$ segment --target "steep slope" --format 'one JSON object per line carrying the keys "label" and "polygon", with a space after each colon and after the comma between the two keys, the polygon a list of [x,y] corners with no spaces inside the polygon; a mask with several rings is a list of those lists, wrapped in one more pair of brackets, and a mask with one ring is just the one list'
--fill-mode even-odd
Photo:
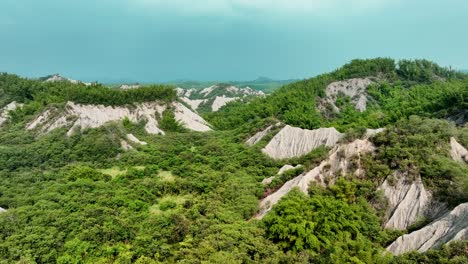
{"label": "steep slope", "polygon": [[265,185],[267,185],[271,183],[276,177],[276,176],[281,175],[288,171],[300,168],[303,165],[298,165],[294,166],[287,164],[280,168],[277,174],[277,175],[266,178],[263,181],[262,179],[262,184]]}
{"label": "steep slope", "polygon": [[432,218],[444,211],[445,207],[444,205],[433,200],[431,193],[425,189],[425,188],[419,175],[416,179],[409,179],[408,175],[396,171],[391,177],[392,179],[392,184],[388,178],[383,183],[380,188],[383,192],[388,201],[388,205],[384,227],[388,229],[395,229],[404,230],[406,229],[419,220],[426,218]]}
{"label": "steep slope", "polygon": [[280,125],[282,124],[278,122],[277,124],[271,125],[260,131],[256,133],[248,139],[247,138],[246,143],[248,146],[252,146],[258,143],[259,142],[275,128],[282,126]]}
{"label": "steep slope", "polygon": [[334,128],[322,128],[314,130],[307,130],[287,125],[277,134],[273,138],[262,151],[269,156],[275,159],[282,159],[302,156],[308,153],[318,147],[324,145],[329,147],[334,146],[343,135]]}
{"label": "steep slope", "polygon": [[415,250],[420,252],[424,252],[430,249],[437,248],[445,243],[456,240],[464,240],[468,239],[468,203],[465,203],[458,206],[451,211],[421,229],[400,237],[387,248],[387,250],[397,255],[410,251]]}
{"label": "steep slope", "polygon": [[[356,175],[361,175],[365,172],[361,170],[359,159],[360,155],[374,151],[374,147],[370,141],[366,139],[364,140],[359,139],[347,144],[337,146],[330,151],[329,157],[318,166],[313,169],[298,176],[288,181],[279,189],[275,192],[269,195],[260,201],[260,209],[254,218],[262,219],[280,199],[290,192],[294,188],[299,188],[303,193],[307,194],[310,183],[314,182],[321,185],[326,185],[331,184],[335,181],[336,177],[349,173],[353,173]],[[352,160],[353,157],[357,157],[357,168]]]}
{"label": "steep slope", "polygon": [[450,145],[451,147],[450,154],[453,159],[457,161],[462,162],[468,163],[468,150],[466,149],[459,143],[457,141],[454,137],[451,137],[450,140]]}

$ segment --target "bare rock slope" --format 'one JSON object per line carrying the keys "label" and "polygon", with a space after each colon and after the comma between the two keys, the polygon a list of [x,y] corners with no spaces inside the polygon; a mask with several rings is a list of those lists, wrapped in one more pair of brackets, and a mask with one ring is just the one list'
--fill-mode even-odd
{"label": "bare rock slope", "polygon": [[246,143],[247,145],[252,146],[258,143],[259,142],[275,128],[281,126],[281,123],[278,122],[277,124],[271,125],[264,129],[258,132],[247,140]]}
{"label": "bare rock slope", "polygon": [[254,90],[249,87],[240,88],[235,86],[229,85],[229,86],[218,84],[220,85],[214,85],[200,90],[196,89],[188,89],[176,88],[177,94],[182,101],[188,105],[194,110],[197,110],[203,106],[207,106],[211,111],[215,112],[217,111],[228,103],[234,101],[248,97],[257,96],[262,96],[266,95],[261,91]]}
{"label": "bare rock slope", "polygon": [[324,145],[329,147],[334,146],[343,135],[334,128],[323,128],[312,130],[303,129],[287,125],[277,134],[275,136],[262,151],[269,156],[275,159],[282,159],[302,156],[308,153],[318,147]]}
{"label": "bare rock slope", "polygon": [[388,203],[384,227],[388,229],[395,229],[402,230],[406,229],[419,220],[427,217],[431,218],[435,217],[445,210],[445,206],[444,205],[435,201],[431,193],[425,189],[420,176],[417,176],[416,179],[409,179],[408,175],[397,171],[389,178],[384,181],[380,188],[387,199]]}
{"label": "bare rock slope", "polygon": [[338,96],[341,95],[349,96],[356,109],[362,112],[366,110],[367,104],[367,97],[366,88],[373,82],[368,78],[354,78],[349,80],[334,82],[330,84],[326,87],[326,101],[331,104],[335,111],[339,111],[339,109],[335,103]]}
{"label": "bare rock slope", "polygon": [[451,157],[456,161],[468,163],[468,150],[463,147],[462,145],[457,142],[455,138],[451,137],[453,138],[450,138],[450,144],[451,148],[450,153]]}
{"label": "bare rock slope", "polygon": [[14,101],[13,101],[1,109],[0,110],[0,126],[9,119],[9,112],[16,110],[18,108],[23,106],[23,104],[20,104]]}
{"label": "bare rock slope", "polygon": [[[298,165],[294,166],[287,164],[280,168],[277,174],[278,175],[280,175],[290,170],[297,169],[301,167],[303,165]],[[262,181],[262,184],[266,185],[270,184],[275,178],[276,176],[277,175],[266,178]]]}
{"label": "bare rock slope", "polygon": [[[280,199],[287,194],[294,188],[297,187],[303,192],[307,194],[310,182],[315,182],[318,184],[326,185],[334,183],[337,176],[343,175],[349,173],[353,173],[357,175],[361,175],[364,173],[360,166],[360,155],[374,151],[374,145],[367,139],[363,140],[358,139],[350,143],[335,147],[330,153],[329,158],[322,162],[321,164],[310,171],[304,173],[288,181],[279,189],[275,192],[269,195],[260,201],[260,209],[255,218],[259,219],[263,218]],[[355,157],[356,159],[358,167],[355,167],[356,162],[350,160]]]}
{"label": "bare rock slope", "polygon": [[420,252],[424,252],[430,249],[437,248],[446,243],[456,240],[464,240],[468,239],[468,203],[465,203],[458,206],[451,211],[421,229],[405,235],[401,236],[388,247],[387,250],[397,255],[410,251],[416,250]]}
{"label": "bare rock slope", "polygon": [[83,84],[87,86],[93,85],[91,84],[93,83],[88,83],[77,80],[72,79],[64,77],[58,74],[56,74],[49,76],[45,77],[45,82],[60,82],[64,81],[69,82],[75,84]]}
{"label": "bare rock slope", "polygon": [[[68,102],[63,111],[56,108],[49,108],[27,125],[27,129],[31,130],[38,128],[41,132],[46,133],[58,128],[65,127],[72,127],[68,130],[67,135],[71,135],[76,129],[96,128],[101,126],[108,122],[122,120],[126,118],[133,122],[146,121],[145,130],[151,134],[165,134],[160,128],[157,119],[157,115],[161,115],[166,108],[166,106],[157,102],[140,103],[134,107],[120,106],[116,107],[100,105],[85,105]],[[176,120],[181,122],[186,128],[197,131],[208,131],[210,128],[206,121],[186,107],[178,102],[175,102],[171,105],[175,108],[174,112]]]}

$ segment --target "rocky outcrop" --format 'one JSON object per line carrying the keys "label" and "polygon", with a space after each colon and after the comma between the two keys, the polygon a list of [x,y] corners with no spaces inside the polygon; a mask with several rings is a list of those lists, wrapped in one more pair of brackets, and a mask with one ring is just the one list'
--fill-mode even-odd
{"label": "rocky outcrop", "polygon": [[339,111],[339,109],[335,104],[337,97],[341,94],[350,97],[352,102],[357,110],[362,112],[366,110],[367,104],[367,97],[366,88],[373,82],[367,78],[354,78],[349,80],[334,82],[330,84],[326,87],[326,101],[331,104],[335,111]]}
{"label": "rocky outcrop", "polygon": [[194,131],[204,132],[212,130],[211,129],[208,123],[201,117],[182,104],[178,102],[174,102],[173,105],[175,109],[174,111],[175,119],[181,123],[184,127]]}
{"label": "rocky outcrop", "polygon": [[296,187],[307,195],[309,186],[311,182],[316,182],[317,184],[326,185],[334,184],[336,177],[347,174],[352,173],[358,176],[362,176],[364,172],[361,167],[360,162],[360,155],[374,151],[374,147],[370,141],[358,139],[348,144],[338,146],[331,150],[329,157],[318,166],[313,169],[298,176],[288,181],[279,189],[275,192],[269,195],[260,201],[260,209],[255,218],[259,219],[263,218],[280,199]]}
{"label": "rocky outcrop", "polygon": [[456,240],[464,240],[468,239],[468,203],[465,203],[458,206],[452,210],[421,229],[405,235],[401,236],[386,249],[396,255],[399,255],[411,251],[416,250],[420,252],[424,252],[430,249],[437,248],[446,243]]}
{"label": "rocky outcrop", "polygon": [[[287,171],[300,168],[303,165],[298,165],[294,166],[287,164],[280,168],[280,169],[277,174],[278,175],[280,175],[286,172]],[[270,176],[272,177],[265,178],[262,182],[263,185],[267,185],[271,183],[275,178],[277,176]]]}
{"label": "rocky outcrop", "polygon": [[426,190],[419,175],[414,179],[410,179],[406,173],[395,172],[394,174],[385,180],[379,189],[383,191],[384,195],[387,199],[388,203],[388,208],[387,208],[384,227],[388,229],[395,229],[402,230],[406,229],[419,220],[426,218],[433,218],[445,210],[445,206],[444,205],[433,200],[432,195],[429,191]]}
{"label": "rocky outcrop", "polygon": [[43,78],[45,82],[59,82],[64,81],[69,82],[75,84],[83,84],[87,86],[93,85],[91,84],[93,83],[88,83],[76,80],[75,80],[61,76],[58,74],[53,74],[55,75],[48,76],[44,78]]}
{"label": "rocky outcrop", "polygon": [[147,145],[147,142],[141,141],[132,134],[127,134],[126,136],[128,140],[134,143],[141,145]]}
{"label": "rocky outcrop", "polygon": [[287,125],[277,134],[275,136],[262,151],[267,155],[275,159],[282,159],[303,156],[316,148],[324,145],[329,147],[334,146],[343,135],[334,128],[322,128],[314,130],[310,130],[293,127]]}
{"label": "rocky outcrop", "polygon": [[17,102],[13,101],[1,109],[0,110],[0,126],[8,120],[9,116],[9,112],[16,110],[17,108],[21,108],[23,105],[24,104],[15,103]]}
{"label": "rocky outcrop", "polygon": [[121,143],[121,148],[126,151],[132,150],[134,149],[127,141],[122,139],[120,143]]}
{"label": "rocky outcrop", "polygon": [[287,171],[300,168],[303,165],[298,165],[294,166],[287,164],[280,168],[280,169],[277,174],[280,175],[286,172]]}
{"label": "rocky outcrop", "polygon": [[227,97],[224,95],[222,96],[216,96],[211,107],[213,112],[215,112],[219,110],[220,108],[224,106],[228,103],[240,99],[237,97]]}
{"label": "rocky outcrop", "polygon": [[218,87],[219,86],[214,85],[209,87],[208,87],[201,90],[200,93],[201,94],[202,94],[206,97]]}
{"label": "rocky outcrop", "polygon": [[[26,126],[28,130],[39,128],[42,133],[49,132],[57,128],[66,127],[71,127],[66,134],[70,136],[75,130],[100,127],[108,122],[116,121],[120,121],[126,118],[133,122],[146,121],[145,130],[150,134],[165,134],[158,126],[157,116],[162,114],[166,106],[157,102],[153,102],[141,103],[135,106],[119,106],[115,107],[100,105],[85,105],[68,102],[63,110],[55,108],[51,108],[45,111]],[[197,131],[205,131],[210,130],[207,124],[202,118],[180,103],[175,102],[171,105],[175,108],[175,119],[183,124],[186,128]]]}
{"label": "rocky outcrop", "polygon": [[201,104],[203,104],[208,101],[205,99],[190,99],[186,97],[180,97],[181,100],[185,103],[189,105],[193,110],[197,110]]}
{"label": "rocky outcrop", "polygon": [[467,163],[468,163],[468,150],[463,147],[462,145],[457,142],[455,138],[451,137],[450,140],[450,144],[451,148],[450,153],[451,157],[456,161]]}
{"label": "rocky outcrop", "polygon": [[179,87],[176,90],[178,96],[182,101],[188,105],[194,110],[196,110],[202,107],[205,110],[210,109],[214,112],[217,111],[228,103],[233,101],[242,99],[247,97],[258,96],[264,96],[265,94],[261,91],[255,91],[249,87],[241,88],[233,86],[218,84],[200,90],[196,89],[183,89]]}
{"label": "rocky outcrop", "polygon": [[142,87],[138,84],[124,84],[120,86],[119,89],[127,90],[132,89],[136,89]]}
{"label": "rocky outcrop", "polygon": [[371,137],[384,131],[386,129],[382,128],[377,128],[379,129],[366,129],[366,131],[365,136],[367,137]]}
{"label": "rocky outcrop", "polygon": [[262,140],[271,130],[277,127],[281,126],[281,123],[276,123],[278,124],[268,126],[268,127],[263,130],[258,132],[247,140],[246,143],[247,145],[252,146],[256,144]]}

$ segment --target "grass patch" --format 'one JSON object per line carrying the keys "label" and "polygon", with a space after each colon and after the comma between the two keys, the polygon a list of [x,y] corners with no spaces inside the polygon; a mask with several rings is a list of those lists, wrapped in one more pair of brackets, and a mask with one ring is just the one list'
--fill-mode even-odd
{"label": "grass patch", "polygon": [[106,169],[99,169],[98,171],[104,174],[111,176],[113,178],[114,178],[119,175],[126,174],[127,170],[123,170],[120,168],[116,166]]}
{"label": "grass patch", "polygon": [[[121,169],[120,167],[116,166],[106,169],[99,169],[98,171],[102,173],[110,176],[113,178],[117,177],[119,175],[123,175],[127,174],[128,169]],[[145,166],[134,166],[133,169],[139,170],[141,171],[145,169]]]}
{"label": "grass patch", "polygon": [[175,176],[169,171],[163,171],[159,172],[158,176],[160,177],[162,181],[167,182],[174,182],[175,180]]}
{"label": "grass patch", "polygon": [[182,207],[184,203],[188,200],[192,198],[191,195],[186,195],[178,196],[168,195],[170,196],[165,196],[160,199],[157,204],[152,205],[149,209],[150,213],[150,214],[159,215],[164,213],[165,212],[169,212],[178,208]]}

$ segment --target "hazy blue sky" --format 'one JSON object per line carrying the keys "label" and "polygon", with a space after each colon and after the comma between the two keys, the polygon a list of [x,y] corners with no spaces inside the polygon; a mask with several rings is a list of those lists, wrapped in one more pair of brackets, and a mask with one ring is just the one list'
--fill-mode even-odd
{"label": "hazy blue sky", "polygon": [[0,0],[0,70],[32,77],[56,73],[77,79],[102,81],[124,79],[143,81],[164,81],[182,78],[201,80],[246,80],[264,76],[278,79],[307,77],[334,69],[354,58],[365,58],[381,56],[397,58],[427,58],[446,66],[450,65],[456,68],[468,69],[468,0],[240,0]]}

